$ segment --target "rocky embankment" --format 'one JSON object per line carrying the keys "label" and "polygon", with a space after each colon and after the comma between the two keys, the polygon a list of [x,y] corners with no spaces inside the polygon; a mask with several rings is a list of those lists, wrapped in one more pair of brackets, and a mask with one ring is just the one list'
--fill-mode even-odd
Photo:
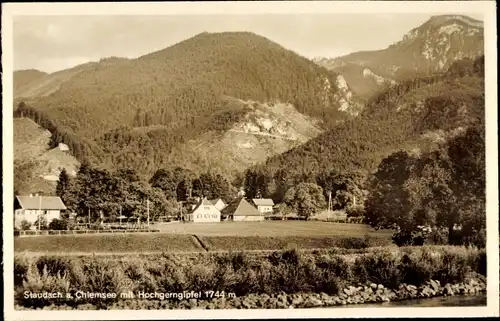
{"label": "rocky embankment", "polygon": [[[209,300],[198,300],[194,299],[170,301],[148,300],[123,300],[104,307],[99,307],[89,304],[79,305],[76,309],[92,310],[97,309],[212,309],[273,309],[314,308],[338,306],[353,304],[374,303],[442,296],[467,295],[477,295],[486,291],[486,279],[482,277],[469,279],[465,282],[453,284],[448,283],[443,285],[438,281],[431,280],[420,286],[402,284],[396,289],[390,289],[380,284],[373,283],[356,286],[351,286],[342,290],[338,295],[329,295],[325,293],[299,293],[289,294],[283,293],[270,295],[266,294],[251,294],[246,296],[233,298],[216,298]],[[76,308],[63,306],[46,306],[43,310],[63,310]]]}

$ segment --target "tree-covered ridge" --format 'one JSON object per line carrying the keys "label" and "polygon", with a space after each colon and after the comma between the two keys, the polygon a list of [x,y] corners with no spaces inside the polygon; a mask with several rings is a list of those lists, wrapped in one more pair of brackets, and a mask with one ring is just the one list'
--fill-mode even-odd
{"label": "tree-covered ridge", "polygon": [[[249,33],[234,33],[208,34],[199,35],[161,51],[132,60],[110,65],[99,63],[80,72],[63,85],[59,91],[38,101],[35,107],[48,111],[56,122],[79,135],[91,138],[100,137],[110,130],[125,125],[133,126],[136,114],[141,110],[151,122],[147,125],[170,125],[177,128],[185,126],[219,109],[221,95],[260,101],[279,100],[292,103],[301,112],[317,117],[324,117],[335,112],[338,103],[332,99],[336,92],[335,75],[292,52],[262,37]],[[322,83],[327,78],[332,85],[327,90]],[[326,102],[322,99],[326,90],[330,100]]]}
{"label": "tree-covered ridge", "polygon": [[399,149],[412,149],[420,146],[423,134],[440,129],[446,131],[461,127],[465,128],[470,124],[484,118],[484,56],[474,60],[466,60],[453,64],[447,73],[430,77],[420,78],[402,83],[382,94],[368,105],[359,117],[344,122],[302,145],[289,151],[271,158],[264,164],[257,167],[269,177],[275,177],[278,172],[285,171],[288,176],[305,176],[314,177],[319,173],[332,171],[343,172],[361,171],[367,173],[372,172],[384,157]]}
{"label": "tree-covered ridge", "polygon": [[[228,97],[259,102],[278,101],[291,103],[299,112],[321,120],[326,128],[345,117],[345,113],[339,110],[338,96],[345,94],[338,91],[336,75],[289,50],[258,35],[237,32],[213,34],[204,33],[165,49],[133,60],[113,59],[87,65],[60,86],[59,90],[47,96],[33,99],[21,106],[16,113],[20,112],[51,127],[51,131],[55,132],[54,142],[66,142],[79,159],[119,167],[141,164],[141,173],[150,173],[164,165],[160,161],[178,144],[197,138],[202,133],[209,131],[225,131],[245,113],[240,107],[228,102]],[[351,103],[357,104],[356,100],[351,99]]]}
{"label": "tree-covered ridge", "polygon": [[33,69],[30,69],[26,70],[21,70],[14,72],[13,76],[14,92],[17,92],[22,91],[23,88],[30,85],[32,83],[47,75],[47,73],[37,70]]}

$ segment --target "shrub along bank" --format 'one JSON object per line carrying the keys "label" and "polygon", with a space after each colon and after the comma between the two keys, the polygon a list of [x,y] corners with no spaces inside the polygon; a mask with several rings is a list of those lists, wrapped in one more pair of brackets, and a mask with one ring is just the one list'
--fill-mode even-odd
{"label": "shrub along bank", "polygon": [[[408,297],[441,295],[455,287],[467,288],[469,292],[484,289],[486,270],[486,252],[482,249],[449,246],[441,247],[425,246],[381,249],[364,253],[341,255],[322,252],[306,253],[293,250],[278,252],[267,255],[253,256],[242,253],[215,254],[190,257],[163,255],[152,258],[138,257],[71,257],[31,256],[15,255],[15,302],[21,308],[90,308],[95,309],[118,308],[217,308],[224,304],[228,307],[255,308],[283,307],[291,305],[298,306],[317,306],[361,302],[367,302],[400,299]],[[140,300],[138,293],[178,293],[185,292],[225,291],[227,298],[209,298],[205,296],[200,299]],[[44,293],[63,293],[63,298],[27,298],[25,293]],[[104,293],[107,297],[82,298],[82,293]],[[135,299],[120,298],[120,293],[135,293]],[[431,286],[433,291],[423,290]]]}

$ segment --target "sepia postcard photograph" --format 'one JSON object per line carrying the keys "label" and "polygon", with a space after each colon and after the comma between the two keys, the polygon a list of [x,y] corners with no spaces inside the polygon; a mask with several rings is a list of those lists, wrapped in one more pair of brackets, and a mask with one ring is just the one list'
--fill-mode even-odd
{"label": "sepia postcard photograph", "polygon": [[254,1],[244,2],[100,3],[2,3],[4,319],[31,320],[278,318],[499,316],[499,288],[496,17],[495,1]]}

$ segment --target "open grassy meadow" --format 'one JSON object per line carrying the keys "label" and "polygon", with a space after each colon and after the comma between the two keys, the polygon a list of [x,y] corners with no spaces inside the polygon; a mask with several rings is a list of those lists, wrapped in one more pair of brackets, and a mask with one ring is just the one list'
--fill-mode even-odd
{"label": "open grassy meadow", "polygon": [[333,223],[329,222],[309,221],[263,221],[261,222],[231,222],[209,223],[190,223],[156,224],[155,228],[165,233],[186,234],[193,234],[203,236],[271,236],[275,237],[288,236],[353,236],[378,235],[391,235],[393,231],[377,231],[367,225],[361,224]]}
{"label": "open grassy meadow", "polygon": [[189,235],[173,235],[154,233],[137,233],[133,234],[119,234],[75,235],[53,236],[17,237],[14,241],[14,247],[16,252],[36,252],[41,253],[45,252],[54,253],[130,253],[141,252],[145,251],[150,252],[195,252],[203,250],[195,238]]}
{"label": "open grassy meadow", "polygon": [[15,252],[62,253],[129,253],[152,252],[186,252],[242,250],[279,250],[289,248],[305,249],[338,247],[343,248],[362,248],[387,245],[391,243],[392,231],[376,231],[365,225],[337,223],[294,221],[266,221],[262,222],[243,222],[156,224],[154,229],[159,229],[161,233],[107,234],[19,237],[15,238]]}

